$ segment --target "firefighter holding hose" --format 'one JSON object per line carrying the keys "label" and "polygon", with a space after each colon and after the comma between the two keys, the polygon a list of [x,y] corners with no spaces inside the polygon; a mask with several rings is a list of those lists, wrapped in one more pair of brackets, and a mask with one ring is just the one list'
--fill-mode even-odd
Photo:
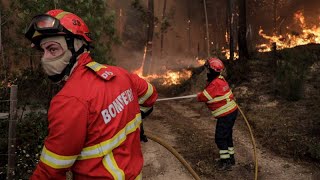
{"label": "firefighter holding hose", "polygon": [[230,170],[233,164],[235,165],[234,151],[233,140],[233,128],[238,112],[238,108],[231,90],[228,83],[221,74],[224,69],[224,63],[219,59],[214,57],[208,59],[205,64],[207,72],[207,84],[204,90],[196,95],[199,102],[205,102],[207,106],[211,111],[213,117],[217,119],[216,125],[215,136],[215,142],[219,150],[220,157],[217,162],[216,167],[217,165],[218,170]]}

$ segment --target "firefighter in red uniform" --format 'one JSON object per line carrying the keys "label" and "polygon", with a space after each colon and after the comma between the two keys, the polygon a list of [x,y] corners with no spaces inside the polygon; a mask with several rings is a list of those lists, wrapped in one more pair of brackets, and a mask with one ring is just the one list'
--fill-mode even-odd
{"label": "firefighter in red uniform", "polygon": [[235,164],[234,153],[233,139],[232,135],[233,131],[233,128],[238,112],[237,104],[235,102],[234,97],[230,88],[227,82],[220,73],[224,70],[224,66],[221,60],[217,58],[211,58],[206,61],[205,66],[207,70],[207,85],[203,91],[197,95],[197,100],[201,102],[205,102],[207,106],[211,111],[212,115],[217,119],[215,135],[215,142],[219,150],[220,157],[217,163],[217,168],[220,170],[230,170],[231,166]]}
{"label": "firefighter in red uniform", "polygon": [[136,75],[118,67],[100,64],[92,60],[89,50],[91,41],[88,28],[81,18],[72,13],[61,10],[51,10],[46,13],[34,17],[25,35],[35,46],[43,50],[41,61],[44,71],[53,82],[64,82],[63,87],[52,99],[48,113],[49,130],[41,155],[40,160],[31,178],[32,180],[59,179],[66,179],[66,172],[71,170],[74,179],[109,179],[126,180],[141,179],[141,172],[143,165],[143,159],[140,142],[140,125],[143,117],[150,113],[157,98],[157,92],[152,85]]}

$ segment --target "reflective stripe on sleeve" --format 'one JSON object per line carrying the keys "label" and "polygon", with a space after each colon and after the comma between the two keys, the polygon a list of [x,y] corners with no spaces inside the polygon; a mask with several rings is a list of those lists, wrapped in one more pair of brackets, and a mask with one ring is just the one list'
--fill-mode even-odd
{"label": "reflective stripe on sleeve", "polygon": [[44,146],[41,155],[40,160],[45,164],[51,167],[56,169],[67,168],[71,167],[73,165],[77,158],[77,155],[73,156],[62,156],[54,153],[50,151]]}
{"label": "reflective stripe on sleeve", "polygon": [[143,96],[139,97],[139,104],[143,104],[153,93],[153,87],[150,83],[146,82],[148,83],[148,87],[147,91]]}
{"label": "reflective stripe on sleeve", "polygon": [[104,166],[113,177],[113,179],[119,180],[123,180],[125,179],[125,175],[122,169],[119,168],[117,164],[116,160],[115,160],[112,152],[111,151],[108,155],[104,156],[103,160],[102,161]]}
{"label": "reflective stripe on sleeve", "polygon": [[140,106],[140,110],[145,113],[149,111],[152,107],[146,107]]}
{"label": "reflective stripe on sleeve", "polygon": [[229,111],[236,107],[238,105],[234,102],[236,101],[231,100],[233,101],[226,102],[228,103],[223,106],[211,112],[214,117],[216,117]]}
{"label": "reflective stripe on sleeve", "polygon": [[83,148],[83,149],[80,155],[77,160],[83,160],[92,158],[101,157],[108,154],[114,149],[120,145],[120,144],[126,140],[126,136],[131,133],[135,131],[136,131],[136,129],[140,127],[141,121],[141,113],[137,114],[135,118],[132,120],[122,129],[114,136],[112,138],[95,145]]}
{"label": "reflective stripe on sleeve", "polygon": [[222,96],[219,96],[212,99],[207,102],[208,104],[213,103],[224,100],[225,99],[229,99],[232,94],[232,93],[231,89],[229,92]]}
{"label": "reflective stripe on sleeve", "polygon": [[[103,158],[102,162],[104,166],[113,177],[113,179],[119,180],[123,180],[125,179],[125,175],[123,170],[119,168],[119,167],[114,157],[112,152],[111,152]],[[133,180],[142,180],[142,173],[140,171],[139,175]]]}
{"label": "reflective stripe on sleeve", "polygon": [[137,180],[142,180],[142,173],[140,171],[140,174],[134,179]]}
{"label": "reflective stripe on sleeve", "polygon": [[208,100],[209,101],[213,99],[209,93],[205,90],[203,92],[204,95]]}

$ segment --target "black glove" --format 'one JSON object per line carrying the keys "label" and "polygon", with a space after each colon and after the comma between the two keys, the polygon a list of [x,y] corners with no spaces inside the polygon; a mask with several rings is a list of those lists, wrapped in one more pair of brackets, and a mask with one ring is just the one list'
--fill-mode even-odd
{"label": "black glove", "polygon": [[[140,141],[147,142],[148,142],[147,136],[143,134],[145,133],[144,132],[143,123],[141,123],[140,128]],[[142,119],[143,119],[149,115],[153,110],[153,107],[151,107],[151,109],[146,112],[141,111],[140,110],[141,114]]]}
{"label": "black glove", "polygon": [[141,123],[140,128],[140,141],[147,142],[148,142],[147,136],[143,134],[145,133],[144,132],[143,123]]}
{"label": "black glove", "polygon": [[146,112],[141,111],[140,110],[141,114],[142,119],[143,119],[149,115],[153,110],[153,107],[151,107],[151,109]]}

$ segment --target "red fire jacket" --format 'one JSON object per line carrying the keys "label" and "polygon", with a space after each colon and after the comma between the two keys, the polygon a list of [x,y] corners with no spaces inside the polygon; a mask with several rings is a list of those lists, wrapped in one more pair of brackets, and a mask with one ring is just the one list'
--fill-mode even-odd
{"label": "red fire jacket", "polygon": [[205,102],[207,106],[211,111],[212,115],[217,118],[220,117],[224,116],[229,114],[237,109],[237,105],[234,100],[234,97],[230,88],[228,84],[223,77],[224,76],[219,76],[219,77],[210,82],[204,90],[203,92],[197,94],[197,100],[201,102]]}
{"label": "red fire jacket", "polygon": [[48,114],[49,128],[48,126],[49,133],[45,141],[44,145],[38,165],[31,178],[32,180],[59,179],[66,179],[66,173],[69,169],[73,172],[74,178],[78,180],[89,179],[113,179],[124,180],[131,179],[141,179],[141,172],[143,165],[143,159],[140,142],[140,131],[141,117],[140,110],[147,110],[151,108],[157,99],[158,94],[153,86],[135,74],[131,74],[122,68],[100,64],[93,61],[88,53],[83,53],[79,59],[76,67],[60,92],[52,99]]}

